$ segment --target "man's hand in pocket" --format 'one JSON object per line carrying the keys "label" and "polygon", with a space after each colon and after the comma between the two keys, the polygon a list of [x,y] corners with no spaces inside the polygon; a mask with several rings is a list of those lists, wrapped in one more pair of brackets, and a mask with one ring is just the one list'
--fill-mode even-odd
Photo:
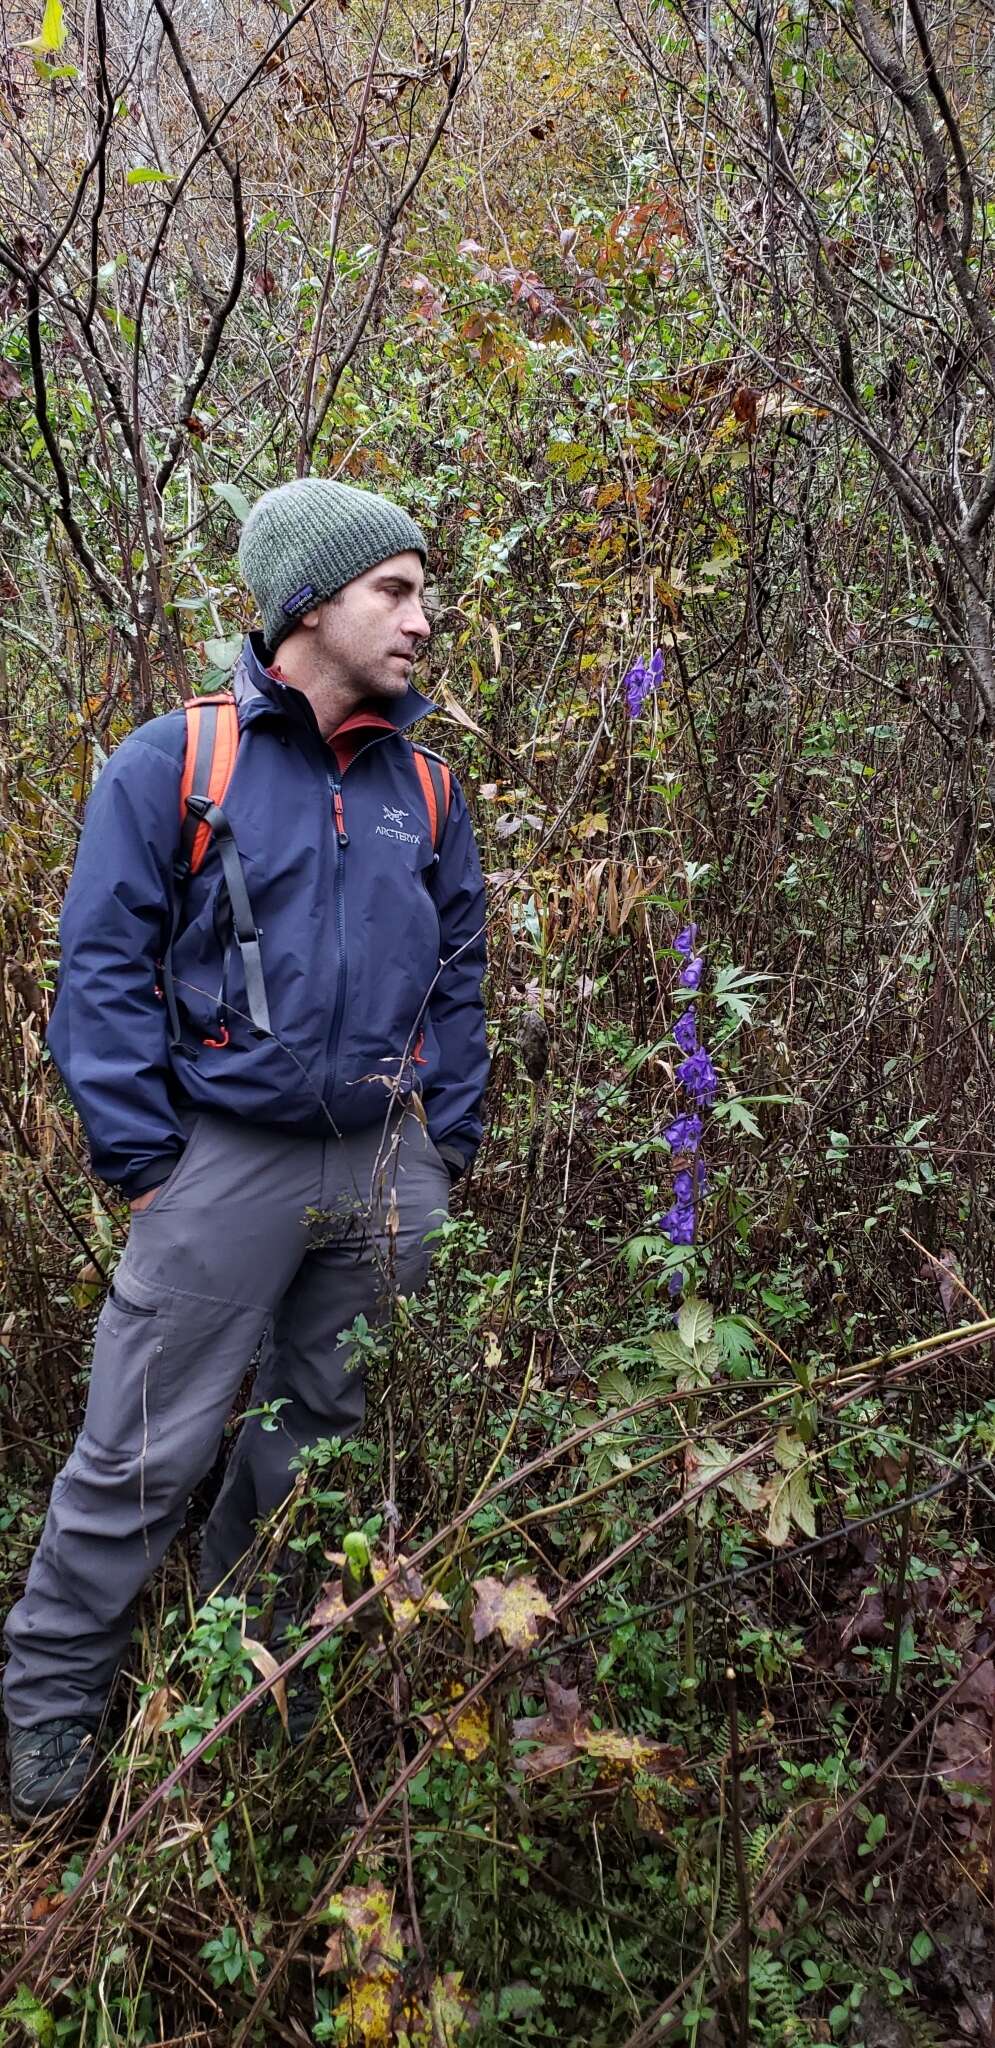
{"label": "man's hand in pocket", "polygon": [[134,1212],[148,1207],[160,1191],[159,1187],[147,1191],[130,1202],[130,1210]]}

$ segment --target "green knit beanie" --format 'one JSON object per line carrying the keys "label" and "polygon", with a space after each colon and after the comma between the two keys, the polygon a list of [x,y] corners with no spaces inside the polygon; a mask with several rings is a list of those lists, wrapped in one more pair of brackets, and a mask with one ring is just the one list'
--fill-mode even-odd
{"label": "green knit beanie", "polygon": [[261,614],[267,649],[271,657],[302,615],[335,594],[352,580],[395,554],[413,550],[426,562],[428,545],[420,528],[399,506],[381,495],[333,480],[310,477],[286,483],[266,492],[254,505],[243,525],[238,550],[239,564]]}

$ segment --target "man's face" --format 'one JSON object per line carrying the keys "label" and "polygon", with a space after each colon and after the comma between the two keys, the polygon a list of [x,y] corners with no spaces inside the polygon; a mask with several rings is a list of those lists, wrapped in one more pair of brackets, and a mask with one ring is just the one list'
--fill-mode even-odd
{"label": "man's face", "polygon": [[333,602],[324,603],[302,623],[310,626],[313,619],[314,652],[326,674],[347,687],[357,700],[368,697],[397,698],[404,695],[411,680],[414,656],[430,637],[431,627],[422,607],[424,576],[420,555],[411,550],[392,557],[352,580]]}

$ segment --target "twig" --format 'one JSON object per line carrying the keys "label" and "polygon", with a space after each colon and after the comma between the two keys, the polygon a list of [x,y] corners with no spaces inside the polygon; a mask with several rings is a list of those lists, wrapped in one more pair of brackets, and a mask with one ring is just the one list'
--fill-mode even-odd
{"label": "twig", "polygon": [[730,1805],[735,1873],[739,1907],[740,1953],[740,1974],[737,2048],[749,2048],[751,1921],[749,1883],[743,1847],[742,1793],[741,1786],[741,1753],[739,1737],[736,1671],[730,1665],[725,1672],[728,1706],[730,1750]]}

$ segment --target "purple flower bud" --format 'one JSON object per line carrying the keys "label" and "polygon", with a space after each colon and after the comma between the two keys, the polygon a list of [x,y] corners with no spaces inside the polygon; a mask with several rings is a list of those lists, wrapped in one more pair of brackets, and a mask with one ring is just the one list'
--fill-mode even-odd
{"label": "purple flower bud", "polygon": [[672,1244],[690,1246],[694,1241],[695,1219],[694,1208],[676,1204],[660,1219],[663,1232],[668,1236]]}
{"label": "purple flower bud", "polygon": [[706,1106],[712,1102],[718,1085],[718,1076],[706,1049],[702,1047],[680,1063],[676,1069],[676,1078],[701,1105]]}
{"label": "purple flower bud", "polygon": [[673,944],[674,950],[690,958],[693,952],[698,930],[697,925],[691,924],[676,935]]}
{"label": "purple flower bud", "polygon": [[697,1033],[696,1020],[693,1008],[688,1007],[682,1015],[674,1029],[674,1040],[680,1050],[687,1055],[693,1053],[697,1045]]}
{"label": "purple flower bud", "polygon": [[658,648],[653,653],[649,666],[654,682],[654,686],[658,686],[665,674],[665,658],[663,650]]}
{"label": "purple flower bud", "polygon": [[703,1125],[701,1117],[694,1113],[677,1117],[663,1133],[664,1140],[674,1152],[695,1151],[702,1137]]}
{"label": "purple flower bud", "polygon": [[691,1172],[684,1169],[675,1175],[673,1186],[673,1192],[675,1200],[679,1205],[686,1206],[694,1202],[694,1185]]}
{"label": "purple flower bud", "polygon": [[684,1273],[678,1269],[673,1272],[668,1281],[668,1293],[672,1299],[684,1290]]}
{"label": "purple flower bud", "polygon": [[699,956],[690,960],[680,977],[680,986],[692,990],[698,990],[702,981],[704,970],[704,958]]}

